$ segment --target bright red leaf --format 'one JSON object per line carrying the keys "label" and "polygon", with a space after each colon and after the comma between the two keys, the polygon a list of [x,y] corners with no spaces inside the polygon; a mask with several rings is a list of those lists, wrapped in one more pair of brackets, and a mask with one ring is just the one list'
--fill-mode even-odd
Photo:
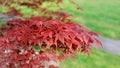
{"label": "bright red leaf", "polygon": [[[53,61],[57,62],[57,60],[61,60],[68,57],[75,56],[76,52],[83,52],[89,54],[91,45],[94,44],[100,44],[100,40],[99,42],[94,36],[98,35],[97,34],[88,30],[87,28],[79,24],[77,24],[71,21],[65,23],[63,20],[45,18],[41,17],[33,17],[24,20],[20,19],[17,19],[7,22],[7,27],[1,27],[0,32],[0,67],[8,66],[12,68],[16,66],[20,68],[32,67],[33,68],[41,68],[45,66],[46,62]],[[34,46],[38,46],[40,47],[40,51],[36,51],[34,50]],[[60,54],[57,54],[56,51],[60,52]],[[53,68],[52,64],[49,68]]]}

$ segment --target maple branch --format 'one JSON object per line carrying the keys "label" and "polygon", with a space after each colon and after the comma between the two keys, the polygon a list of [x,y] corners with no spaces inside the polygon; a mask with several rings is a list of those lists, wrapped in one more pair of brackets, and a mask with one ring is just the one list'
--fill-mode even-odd
{"label": "maple branch", "polygon": [[5,0],[3,4],[3,6],[5,6],[7,2],[7,0]]}

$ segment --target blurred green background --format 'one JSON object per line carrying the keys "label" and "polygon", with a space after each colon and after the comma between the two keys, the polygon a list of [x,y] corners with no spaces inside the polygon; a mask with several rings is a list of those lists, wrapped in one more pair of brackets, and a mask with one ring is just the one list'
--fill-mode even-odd
{"label": "blurred green background", "polygon": [[[77,4],[78,3],[81,7],[82,9],[83,7],[83,11],[82,12],[76,11],[74,7],[72,5],[68,5],[67,3],[67,7],[66,11],[70,13],[74,14],[75,19],[76,21],[81,23],[82,24],[83,24],[89,28],[93,31],[100,33],[101,35],[107,37],[115,39],[120,39],[120,0],[75,0]],[[73,59],[65,60],[64,63],[61,63],[61,68],[120,68],[120,56],[114,55],[106,52],[102,50],[93,48],[93,49],[90,56],[89,57],[83,54],[82,55],[78,55],[77,59]]]}
{"label": "blurred green background", "polygon": [[[67,0],[64,0],[64,3],[60,5],[63,9],[64,8],[66,9],[63,11],[70,13],[74,15],[73,18],[76,22],[80,22],[79,23],[84,25],[91,29],[91,30],[99,33],[103,36],[115,39],[120,39],[120,0],[74,0],[83,10],[84,11],[80,11],[76,10],[76,9],[75,5],[70,4]],[[63,68],[120,68],[120,56],[108,53],[103,50],[94,48],[93,49],[90,56],[86,56],[85,54],[77,54],[77,58],[74,59],[74,58],[66,60],[65,61],[60,63],[60,67]],[[21,12],[25,14],[25,17],[29,17],[31,14],[32,13],[37,15],[38,13],[30,8],[29,8],[22,6],[16,7],[21,10]],[[8,9],[5,7],[1,5],[0,6],[0,12],[6,12]],[[48,8],[51,10],[57,10],[57,8],[55,4],[53,8]],[[18,6],[15,4],[13,4],[13,6]],[[43,5],[43,6],[44,7],[46,4]],[[2,21],[0,21],[0,22],[4,22]]]}
{"label": "blurred green background", "polygon": [[[120,0],[75,0],[77,4],[79,4],[80,7],[84,9],[83,10],[82,12],[76,11],[76,9],[71,5],[67,4],[67,7],[66,11],[70,13],[74,14],[75,19],[76,21],[81,23],[82,24],[83,24],[89,28],[93,31],[100,33],[101,35],[107,37],[115,39],[120,39]],[[78,55],[77,59],[73,59],[65,60],[64,63],[61,63],[61,68],[120,68],[120,56],[115,55],[108,53],[103,50],[93,48],[93,49],[90,56],[87,56],[83,54]]]}

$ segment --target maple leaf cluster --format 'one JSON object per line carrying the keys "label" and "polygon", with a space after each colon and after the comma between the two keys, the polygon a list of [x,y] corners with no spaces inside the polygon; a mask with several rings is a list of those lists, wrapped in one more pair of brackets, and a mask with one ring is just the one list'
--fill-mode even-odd
{"label": "maple leaf cluster", "polygon": [[90,50],[92,44],[100,44],[100,42],[93,36],[97,36],[97,33],[92,32],[82,25],[80,25],[71,21],[66,21],[68,22],[57,20],[59,19],[54,19],[39,17],[32,17],[24,20],[22,19],[17,19],[9,21],[6,23],[5,27],[0,26],[0,68],[39,68],[43,68],[48,65],[48,67],[51,68],[56,68],[58,67],[50,66],[49,64],[45,64],[50,61],[53,61],[57,62],[57,60],[62,60],[69,57],[75,56],[76,52],[83,52],[89,54]]}
{"label": "maple leaf cluster", "polygon": [[[59,6],[65,2],[62,0],[8,0],[10,1],[6,0],[0,0],[0,5],[5,7],[9,10],[4,11],[6,12],[1,12],[1,13],[14,16],[24,17],[27,18],[25,17],[38,16],[43,16],[55,18],[54,17],[56,18],[56,14],[57,16],[58,17],[64,15],[65,15],[67,14],[60,11],[65,9],[67,8],[62,8],[62,6]],[[68,0],[68,2],[72,5],[74,5],[76,9],[82,11],[83,9],[78,5],[80,4],[78,4],[73,0]],[[34,11],[32,14],[32,12],[29,14],[27,16],[26,12],[25,14],[22,8],[27,8]],[[47,3],[51,5],[46,5],[46,7],[41,7],[45,4],[43,3]],[[49,8],[58,8],[54,10],[49,10]],[[56,4],[56,6],[55,6],[52,4]],[[42,14],[39,14],[40,13]]]}
{"label": "maple leaf cluster", "polygon": [[[50,7],[48,6],[45,8],[41,8],[40,6],[44,3],[46,2],[53,3],[57,4],[62,3],[62,0],[19,0],[21,1],[17,0],[8,0],[10,1],[4,0],[0,0],[0,5],[1,5],[8,8],[10,10],[6,12],[2,12],[2,13],[16,16],[21,16],[22,17],[25,15],[21,12],[20,8],[19,10],[16,6],[13,6],[13,4],[17,4],[18,7],[22,6],[26,7],[25,6],[28,8],[32,8],[30,9],[37,10],[39,12],[46,13],[47,11],[48,15],[50,11],[48,11],[46,10]],[[30,13],[33,15],[35,14]],[[44,13],[44,15],[45,15],[45,14]]]}

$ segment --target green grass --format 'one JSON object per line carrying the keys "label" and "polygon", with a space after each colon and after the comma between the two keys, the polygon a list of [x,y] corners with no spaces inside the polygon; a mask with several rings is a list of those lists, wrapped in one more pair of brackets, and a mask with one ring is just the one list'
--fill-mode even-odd
{"label": "green grass", "polygon": [[67,7],[66,11],[73,14],[75,18],[76,21],[81,23],[85,25],[91,29],[93,31],[99,32],[101,35],[112,38],[116,39],[120,39],[120,0],[89,0],[91,1],[85,0],[75,0],[77,4],[78,3],[81,7],[82,9],[83,7],[83,11],[79,12],[81,11],[76,11],[74,6],[73,8],[73,6],[68,4],[66,5]]}
{"label": "green grass", "polygon": [[[67,5],[63,5],[67,7],[66,12],[72,13],[74,16],[76,21],[79,22],[81,23],[79,24],[83,24],[88,27],[93,31],[98,32],[102,35],[106,37],[117,39],[120,39],[120,0],[88,0],[90,1],[86,0],[75,0],[81,7],[85,11],[79,12],[81,11],[76,11],[75,7],[74,7],[68,3]],[[76,59],[72,59],[66,60],[60,64],[61,68],[120,68],[120,56],[115,56],[117,55],[110,54],[102,50],[94,49],[92,50],[94,51],[92,51],[90,56],[88,58],[87,56],[83,54],[81,55],[76,55],[79,57]]]}
{"label": "green grass", "polygon": [[87,56],[83,54],[78,54],[77,57],[78,55],[77,59],[72,59],[74,58],[67,60],[65,60],[64,63],[60,63],[61,68],[120,68],[120,61],[119,63],[120,59],[120,56],[113,55],[105,52],[105,51],[93,49],[90,56]]}

